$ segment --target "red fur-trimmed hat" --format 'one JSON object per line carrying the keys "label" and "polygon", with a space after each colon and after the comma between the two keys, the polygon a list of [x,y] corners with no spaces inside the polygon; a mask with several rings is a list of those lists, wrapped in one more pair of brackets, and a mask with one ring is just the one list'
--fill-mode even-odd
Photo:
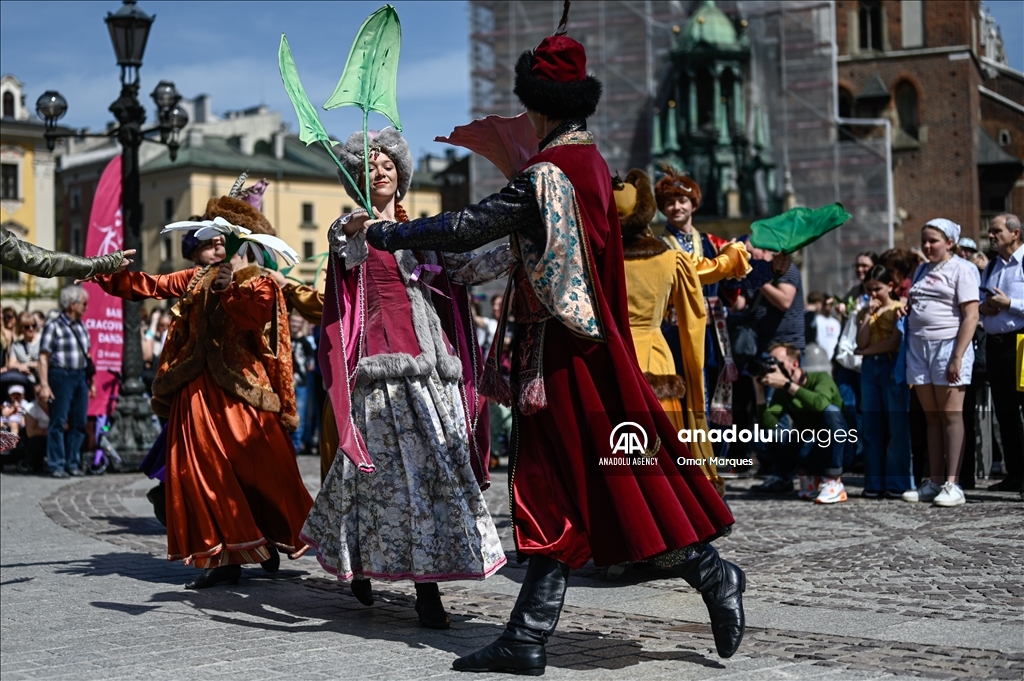
{"label": "red fur-trimmed hat", "polygon": [[602,84],[595,78],[586,74],[586,53],[583,45],[565,34],[570,3],[566,0],[562,19],[555,34],[544,39],[534,51],[526,51],[520,57],[515,68],[516,76],[514,92],[526,108],[556,120],[585,119],[594,114],[602,92]]}
{"label": "red fur-trimmed hat", "polygon": [[662,169],[667,174],[657,182],[654,189],[655,198],[658,208],[663,211],[667,202],[675,198],[688,197],[694,205],[694,210],[700,206],[702,195],[700,186],[693,179],[678,172],[666,164]]}

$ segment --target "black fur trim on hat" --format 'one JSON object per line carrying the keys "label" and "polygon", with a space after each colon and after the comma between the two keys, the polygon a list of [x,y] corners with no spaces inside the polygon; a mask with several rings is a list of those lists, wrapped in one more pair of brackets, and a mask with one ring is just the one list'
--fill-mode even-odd
{"label": "black fur trim on hat", "polygon": [[586,119],[593,115],[602,93],[602,83],[592,76],[588,76],[584,81],[573,83],[558,83],[538,78],[532,74],[534,59],[532,52],[526,51],[520,57],[515,68],[516,76],[514,92],[526,108],[544,115],[553,120]]}

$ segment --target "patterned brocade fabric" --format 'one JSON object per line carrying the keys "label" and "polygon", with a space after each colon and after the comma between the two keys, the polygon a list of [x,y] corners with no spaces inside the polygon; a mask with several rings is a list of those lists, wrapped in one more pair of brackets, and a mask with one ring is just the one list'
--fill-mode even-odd
{"label": "patterned brocade fabric", "polygon": [[545,162],[530,167],[523,172],[531,180],[546,229],[545,243],[537,243],[520,233],[520,246],[524,269],[538,298],[550,312],[576,334],[600,340],[602,333],[597,318],[593,287],[590,277],[585,241],[581,232],[581,219],[575,195],[568,177],[555,165]]}

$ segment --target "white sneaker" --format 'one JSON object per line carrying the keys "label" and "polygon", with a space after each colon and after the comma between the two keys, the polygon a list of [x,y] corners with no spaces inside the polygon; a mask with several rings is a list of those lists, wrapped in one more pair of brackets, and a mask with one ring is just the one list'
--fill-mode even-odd
{"label": "white sneaker", "polygon": [[813,500],[818,496],[819,492],[820,481],[819,476],[813,476],[801,475],[799,478],[799,487],[798,498],[802,500]]}
{"label": "white sneaker", "polygon": [[947,482],[943,484],[940,494],[935,496],[932,503],[936,506],[945,507],[952,507],[965,504],[965,497],[961,487],[957,483]]}
{"label": "white sneaker", "polygon": [[814,502],[820,504],[832,504],[847,501],[847,495],[843,483],[838,479],[827,478],[823,484],[820,492]]}
{"label": "white sneaker", "polygon": [[942,490],[940,486],[929,479],[926,479],[917,490],[909,490],[902,495],[903,500],[909,502],[930,502],[934,500]]}

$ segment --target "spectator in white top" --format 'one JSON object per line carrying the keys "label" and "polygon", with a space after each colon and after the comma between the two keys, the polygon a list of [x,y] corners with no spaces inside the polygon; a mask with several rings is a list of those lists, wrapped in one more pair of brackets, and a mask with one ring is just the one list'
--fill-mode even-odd
{"label": "spectator in white top", "polygon": [[1000,491],[1021,491],[1024,486],[1024,422],[1021,415],[1024,408],[1024,392],[1017,391],[1012,368],[1016,366],[1016,336],[1024,331],[1024,238],[1019,217],[1011,214],[1003,214],[991,219],[989,230],[990,244],[998,254],[985,269],[982,275],[983,300],[979,309],[986,334],[986,359],[993,402],[1002,440],[1006,478],[988,489]]}
{"label": "spectator in white top", "polygon": [[907,501],[929,501],[938,506],[957,506],[965,503],[964,493],[957,483],[963,454],[964,434],[963,407],[966,388],[970,384],[974,358],[972,341],[978,322],[979,280],[977,268],[953,252],[962,228],[950,220],[939,218],[927,222],[921,233],[922,250],[928,261],[918,267],[912,279],[908,305],[906,369],[908,384],[915,385],[926,417],[930,478],[917,489],[906,492],[902,497]]}

